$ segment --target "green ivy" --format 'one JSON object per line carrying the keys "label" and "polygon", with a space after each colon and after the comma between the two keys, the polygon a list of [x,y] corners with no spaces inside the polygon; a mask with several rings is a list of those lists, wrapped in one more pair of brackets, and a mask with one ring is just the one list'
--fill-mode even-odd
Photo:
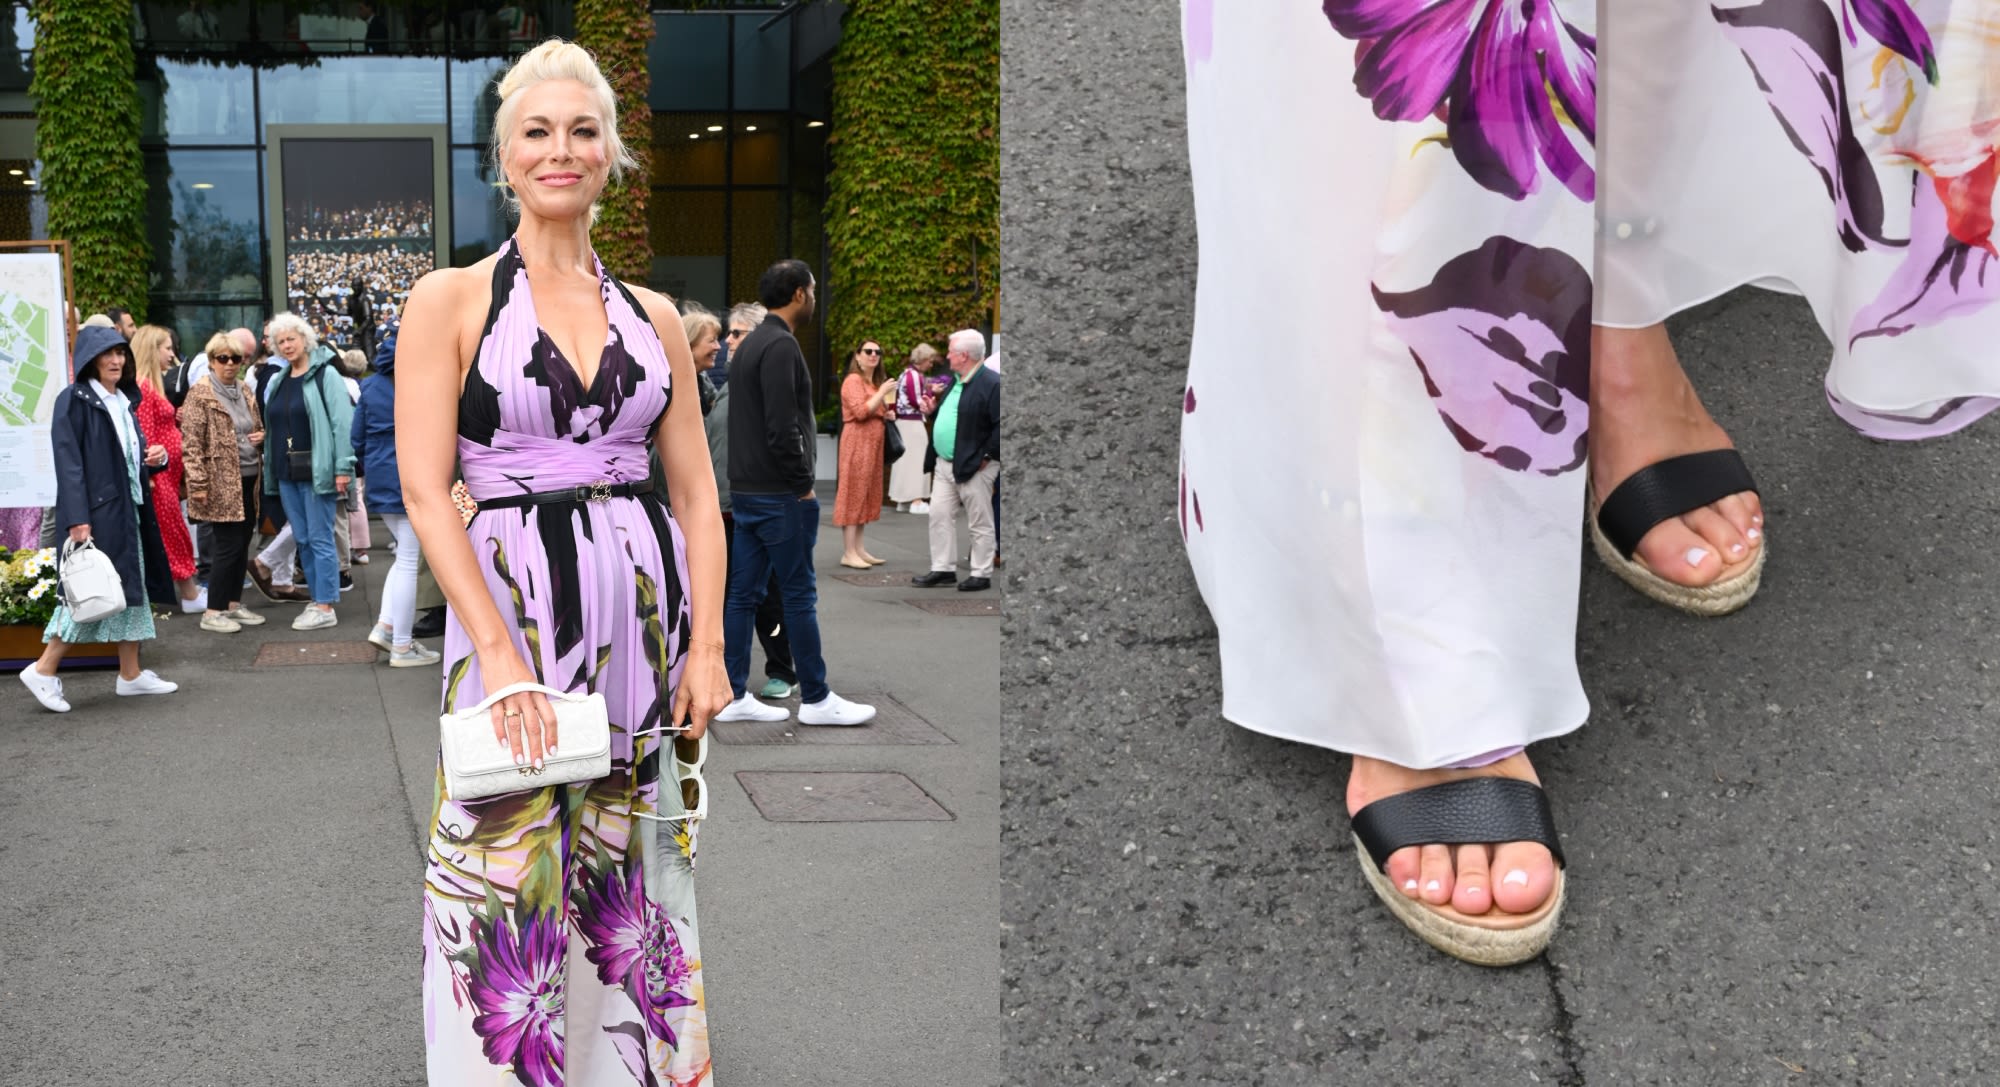
{"label": "green ivy", "polygon": [[993,324],[999,299],[999,5],[997,0],[850,0],[833,66],[834,96],[825,223],[830,253],[827,320],[836,375],[845,368],[849,352],[865,337],[882,343],[887,359],[900,362],[917,343],[929,342],[941,349],[951,330]]}
{"label": "green ivy", "polygon": [[133,77],[135,63],[131,37],[132,8],[128,0],[42,0],[35,4],[36,33],[30,94],[37,103],[37,158],[42,162],[39,185],[47,204],[49,237],[70,241],[75,303],[84,314],[122,306],[144,321],[151,259],[145,231],[147,189],[140,150],[140,110]]}
{"label": "green ivy", "polygon": [[650,108],[647,46],[655,31],[648,0],[577,0],[575,11],[576,41],[593,54],[616,94],[620,136],[629,152],[639,161],[638,169],[627,171],[623,181],[608,184],[600,200],[600,213],[592,232],[592,244],[609,272],[622,279],[644,285],[650,274],[652,258],[647,205],[651,182],[652,121]]}

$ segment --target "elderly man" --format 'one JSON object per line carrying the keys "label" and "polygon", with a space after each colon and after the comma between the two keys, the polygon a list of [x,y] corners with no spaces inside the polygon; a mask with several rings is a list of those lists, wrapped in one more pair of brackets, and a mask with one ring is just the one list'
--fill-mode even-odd
{"label": "elderly man", "polygon": [[947,362],[957,379],[940,401],[927,395],[923,402],[924,411],[935,416],[930,447],[926,452],[925,471],[935,473],[928,515],[932,571],[911,581],[921,588],[957,583],[955,519],[963,509],[971,538],[970,576],[958,588],[960,592],[989,589],[997,546],[992,497],[1000,469],[999,423],[1001,377],[985,366],[985,339],[977,330],[966,329],[950,335]]}

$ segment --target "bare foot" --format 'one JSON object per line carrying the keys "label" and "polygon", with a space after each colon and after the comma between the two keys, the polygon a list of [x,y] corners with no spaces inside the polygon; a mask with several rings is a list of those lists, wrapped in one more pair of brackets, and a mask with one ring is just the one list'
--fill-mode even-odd
{"label": "bare foot", "polygon": [[[1496,845],[1428,845],[1404,848],[1390,855],[1385,874],[1404,895],[1436,905],[1449,904],[1462,913],[1479,916],[1496,907],[1507,913],[1528,913],[1543,903],[1554,890],[1556,871],[1553,858],[1547,847],[1535,842],[1511,842]],[[1505,777],[1540,784],[1525,752],[1484,767],[1466,770],[1415,770],[1360,756],[1354,757],[1347,789],[1347,803],[1350,814],[1379,799],[1422,787],[1474,777]]]}
{"label": "bare foot", "polygon": [[[1663,324],[1636,331],[1593,327],[1589,455],[1592,488],[1600,501],[1637,471],[1674,456],[1734,447],[1727,434],[1706,412],[1679,363]],[[1737,573],[1762,545],[1763,511],[1756,493],[1743,492],[1657,525],[1641,540],[1635,557],[1656,574],[1672,582],[1693,587],[1705,586]]]}

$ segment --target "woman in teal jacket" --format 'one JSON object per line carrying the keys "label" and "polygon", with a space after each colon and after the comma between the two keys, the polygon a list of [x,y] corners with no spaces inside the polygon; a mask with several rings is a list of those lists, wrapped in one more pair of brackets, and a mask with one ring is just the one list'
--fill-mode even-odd
{"label": "woman in teal jacket", "polygon": [[291,626],[297,630],[313,630],[337,624],[333,606],[339,600],[339,573],[334,532],[337,496],[345,493],[354,473],[354,453],[349,440],[353,408],[340,374],[330,365],[331,355],[316,358],[317,338],[308,324],[291,312],[277,314],[267,326],[275,350],[287,365],[278,371],[266,396],[265,494],[278,496],[296,537],[311,601]]}

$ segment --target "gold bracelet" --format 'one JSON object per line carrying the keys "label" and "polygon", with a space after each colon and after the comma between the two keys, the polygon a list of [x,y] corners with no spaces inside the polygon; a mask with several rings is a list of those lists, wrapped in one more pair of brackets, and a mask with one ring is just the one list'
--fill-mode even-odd
{"label": "gold bracelet", "polygon": [[708,647],[718,652],[726,652],[725,646],[720,642],[712,642],[690,638],[691,645]]}

